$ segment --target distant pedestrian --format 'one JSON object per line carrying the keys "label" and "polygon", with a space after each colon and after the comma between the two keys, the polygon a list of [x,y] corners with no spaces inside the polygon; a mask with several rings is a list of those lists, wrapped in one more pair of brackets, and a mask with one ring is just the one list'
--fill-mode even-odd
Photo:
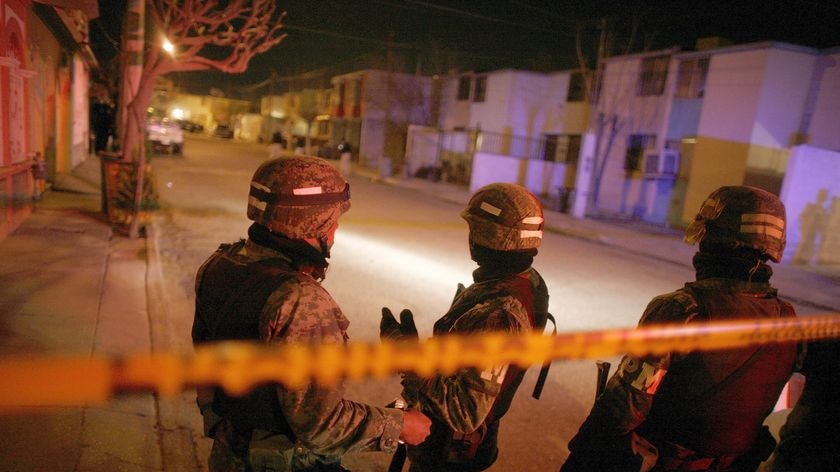
{"label": "distant pedestrian", "polygon": [[[196,307],[192,335],[195,344],[234,339],[254,340],[268,345],[346,343],[349,321],[321,283],[325,276],[339,217],[350,208],[349,186],[331,164],[317,157],[295,156],[264,162],[256,171],[250,185],[247,216],[254,222],[248,231],[248,239],[222,245],[199,269],[196,279]],[[342,388],[329,388],[312,384],[294,391],[275,384],[257,387],[245,397],[232,397],[220,388],[203,388],[198,390],[198,404],[204,419],[206,434],[214,439],[209,463],[211,471],[342,471],[341,458],[343,454],[356,451],[394,452],[400,439],[411,445],[423,441],[429,433],[429,419],[417,411],[380,408],[344,399]]]}
{"label": "distant pedestrian", "polygon": [[32,164],[32,173],[34,186],[33,191],[33,200],[40,200],[46,189],[46,180],[48,176],[47,167],[47,163],[40,152],[36,152]]}
{"label": "distant pedestrian", "polygon": [[281,157],[283,152],[285,148],[285,140],[284,140],[281,132],[274,132],[272,135],[272,139],[269,148],[269,159],[275,159]]}
{"label": "distant pedestrian", "polygon": [[[644,357],[625,356],[575,437],[569,443],[570,455],[561,470],[566,471],[754,471],[772,452],[775,442],[763,422],[772,411],[785,384],[791,376],[797,357],[797,346],[792,343],[771,343],[756,346],[718,351],[696,351]],[[785,244],[785,208],[777,196],[749,186],[722,187],[710,194],[686,232],[685,241],[691,244],[699,242],[699,250],[693,259],[697,279],[674,292],[655,297],[648,305],[639,324],[643,326],[751,318],[777,319],[796,316],[792,305],[780,299],[769,281],[773,272],[767,261],[780,262]]]}
{"label": "distant pedestrian", "polygon": [[337,148],[339,152],[339,157],[340,169],[342,174],[346,179],[350,175],[352,167],[352,149],[351,145],[346,141],[341,142]]}

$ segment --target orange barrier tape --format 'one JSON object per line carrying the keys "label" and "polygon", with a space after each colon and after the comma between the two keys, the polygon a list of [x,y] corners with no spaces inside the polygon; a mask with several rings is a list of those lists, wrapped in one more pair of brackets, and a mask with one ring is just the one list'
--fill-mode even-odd
{"label": "orange barrier tape", "polygon": [[266,382],[277,382],[293,389],[312,381],[331,386],[341,379],[358,380],[370,377],[380,378],[409,370],[425,376],[434,373],[450,374],[463,367],[485,368],[504,363],[512,363],[524,366],[540,364],[548,360],[593,359],[610,357],[627,353],[639,356],[679,351],[724,349],[773,342],[786,342],[840,338],[840,315],[826,316],[768,320],[748,320],[567,333],[550,336],[535,334],[516,336],[493,334],[469,337],[451,336],[431,339],[417,343],[353,343],[346,345],[291,345],[271,347],[245,342],[228,342],[199,346],[192,357],[170,354],[129,356],[121,359],[85,358],[0,358],[0,409],[30,406],[68,406],[104,402],[111,394],[128,391],[153,391],[170,396],[192,386],[219,385],[233,395],[245,393],[255,385]]}

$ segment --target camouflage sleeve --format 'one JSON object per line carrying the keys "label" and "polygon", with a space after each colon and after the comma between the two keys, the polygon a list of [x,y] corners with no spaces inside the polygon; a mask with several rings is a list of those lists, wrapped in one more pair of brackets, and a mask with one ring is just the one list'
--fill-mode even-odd
{"label": "camouflage sleeve", "polygon": [[[376,451],[393,452],[396,448],[403,421],[403,414],[400,410],[380,408],[343,399],[343,386],[336,388],[325,388],[311,383],[304,389],[291,391],[278,386],[278,398],[284,416],[300,442],[316,454],[337,456],[352,451]],[[348,322],[337,305],[327,292],[314,281],[302,283],[298,280],[283,284],[270,296],[262,314],[260,332],[263,340],[270,344],[294,343],[343,343]]]}
{"label": "camouflage sleeve", "polygon": [[[407,374],[403,382],[404,388],[404,395],[409,404],[416,407],[431,417],[446,424],[454,431],[465,434],[475,431],[483,422],[489,413],[501,389],[502,384],[508,371],[508,364],[494,366],[483,371],[472,368],[461,369],[451,376],[443,376],[439,375],[428,378],[421,378],[413,374]],[[494,331],[517,333],[528,329],[527,316],[524,309],[518,301],[512,297],[502,297],[475,306],[464,314],[455,325],[454,330],[461,334]]]}

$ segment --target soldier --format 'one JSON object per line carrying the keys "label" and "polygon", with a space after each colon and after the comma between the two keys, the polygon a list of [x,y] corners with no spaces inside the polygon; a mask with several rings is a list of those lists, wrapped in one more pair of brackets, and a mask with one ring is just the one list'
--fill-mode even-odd
{"label": "soldier", "polygon": [[[472,259],[480,266],[473,273],[474,284],[466,288],[461,285],[448,312],[434,324],[434,337],[454,333],[463,335],[493,331],[497,332],[520,333],[544,329],[548,315],[548,293],[543,279],[531,266],[542,239],[544,221],[542,207],[534,196],[524,188],[515,184],[497,183],[482,187],[474,194],[461,215],[469,224],[469,246]],[[421,410],[432,418],[432,434],[422,445],[408,448],[412,471],[479,471],[491,467],[498,455],[497,443],[500,421],[508,409],[526,370],[513,365],[499,365],[484,371],[467,367],[452,375],[422,378],[410,373],[403,378],[403,397],[408,406]],[[382,309],[381,338],[402,339],[417,339],[412,313],[408,310],[401,311],[399,323],[387,307]]]}
{"label": "soldier", "polygon": [[[195,344],[219,340],[252,339],[270,345],[290,343],[346,343],[349,321],[319,282],[324,279],[339,217],[350,208],[349,186],[334,168],[320,158],[297,156],[266,161],[256,170],[250,188],[247,217],[254,222],[248,231],[248,239],[221,245],[199,269],[196,280],[196,309],[192,335]],[[205,433],[214,440],[209,464],[212,471],[341,471],[341,455],[353,451],[373,451],[394,452],[399,439],[413,445],[420,442],[429,434],[429,419],[417,411],[379,408],[343,399],[343,388],[325,388],[312,384],[300,390],[289,390],[279,385],[262,386],[239,398],[229,396],[221,389],[201,389],[198,393],[198,404],[205,421]]]}
{"label": "soldier", "polygon": [[795,472],[828,471],[837,469],[840,462],[840,451],[837,447],[837,439],[840,435],[840,399],[837,394],[840,390],[840,341],[836,340],[808,342],[801,372],[805,377],[805,385],[802,394],[790,412],[785,423],[780,432],[780,440],[773,458],[763,470],[775,472]]}
{"label": "soldier", "polygon": [[[775,343],[721,351],[698,351],[640,358],[625,356],[577,434],[569,444],[570,456],[562,468],[562,472],[607,470],[614,471],[753,471],[772,451],[775,441],[762,423],[773,408],[785,384],[791,375],[797,358],[797,346],[791,343]],[[766,261],[780,262],[785,244],[785,208],[776,196],[763,190],[742,186],[722,187],[710,194],[686,232],[685,241],[692,244],[699,241],[699,250],[693,260],[697,279],[674,292],[656,297],[648,304],[639,324],[645,326],[656,324],[739,319],[795,317],[793,306],[777,297],[777,290],[768,282],[773,272]]]}

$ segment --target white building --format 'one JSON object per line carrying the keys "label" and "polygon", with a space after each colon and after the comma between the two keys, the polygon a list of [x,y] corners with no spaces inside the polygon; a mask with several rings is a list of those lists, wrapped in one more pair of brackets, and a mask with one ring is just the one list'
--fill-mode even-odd
{"label": "white building", "polygon": [[[670,50],[610,58],[606,61],[604,79],[595,114],[606,124],[598,133],[597,120],[593,123],[601,157],[607,156],[595,207],[588,211],[608,212],[653,222],[682,226],[692,218],[710,191],[722,185],[753,185],[781,195],[789,210],[789,251],[795,251],[800,235],[795,223],[806,203],[815,201],[818,190],[825,189],[829,196],[840,196],[840,131],[837,119],[840,114],[840,75],[837,50],[823,51],[783,43],[765,42],[681,53]],[[796,156],[796,165],[792,167],[791,156]]]}

